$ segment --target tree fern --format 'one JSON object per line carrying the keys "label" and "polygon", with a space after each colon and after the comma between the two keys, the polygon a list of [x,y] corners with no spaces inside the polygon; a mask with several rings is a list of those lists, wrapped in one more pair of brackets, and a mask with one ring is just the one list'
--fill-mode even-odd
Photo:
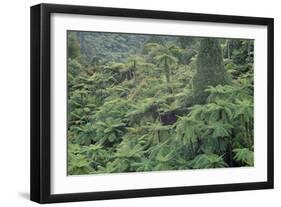
{"label": "tree fern", "polygon": [[235,154],[234,158],[236,161],[244,163],[248,165],[249,166],[253,166],[254,164],[254,160],[253,151],[251,151],[247,148],[236,148],[238,149],[234,149],[233,151]]}
{"label": "tree fern", "polygon": [[228,166],[223,159],[223,156],[220,156],[216,154],[202,154],[197,156],[196,156],[194,160],[192,161],[192,165],[193,169],[197,169],[212,168],[221,168],[226,167]]}

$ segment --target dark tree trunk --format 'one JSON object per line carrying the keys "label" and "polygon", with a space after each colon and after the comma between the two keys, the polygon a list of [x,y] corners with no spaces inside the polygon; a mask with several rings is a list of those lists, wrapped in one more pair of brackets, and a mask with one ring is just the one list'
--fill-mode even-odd
{"label": "dark tree trunk", "polygon": [[167,112],[167,113],[160,115],[160,120],[163,125],[170,125],[174,124],[177,120],[177,116],[172,112]]}

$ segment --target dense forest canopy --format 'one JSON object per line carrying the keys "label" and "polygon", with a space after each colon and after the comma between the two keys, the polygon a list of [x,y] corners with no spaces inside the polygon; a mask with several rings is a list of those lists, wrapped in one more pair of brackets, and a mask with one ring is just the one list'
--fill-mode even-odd
{"label": "dense forest canopy", "polygon": [[68,144],[68,175],[75,175],[97,173],[131,172],[235,167],[254,166],[253,107],[253,78],[254,40],[201,37],[175,36],[69,31],[67,35],[68,69],[68,130],[67,134]]}

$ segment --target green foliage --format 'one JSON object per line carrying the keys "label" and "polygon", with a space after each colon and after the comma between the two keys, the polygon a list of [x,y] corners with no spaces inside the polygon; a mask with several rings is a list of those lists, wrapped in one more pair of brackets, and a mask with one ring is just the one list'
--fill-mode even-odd
{"label": "green foliage", "polygon": [[69,145],[68,148],[68,174],[75,175],[83,174],[87,174],[91,173],[92,169],[89,164],[89,161],[87,157],[81,151],[81,147],[78,145]]}
{"label": "green foliage", "polygon": [[254,166],[253,107],[253,40],[245,40],[147,35],[109,33],[95,32],[68,32],[68,106],[67,111],[68,127],[67,131],[68,145],[68,175],[74,175],[100,173],[113,173],[214,168],[249,166]]}
{"label": "green foliage", "polygon": [[177,42],[178,42],[180,47],[184,49],[188,47],[189,47],[193,46],[194,42],[195,44],[196,38],[194,37],[181,36],[177,38]]}
{"label": "green foliage", "polygon": [[176,138],[180,140],[184,144],[182,145],[187,145],[187,144],[196,142],[198,137],[199,136],[200,136],[202,124],[201,121],[198,121],[194,119],[191,117],[185,116],[187,117],[180,117],[180,119],[181,120],[177,121],[176,130],[177,135]]}
{"label": "green foliage", "polygon": [[194,160],[190,161],[193,163],[191,164],[193,169],[197,169],[212,168],[221,168],[226,167],[228,166],[226,162],[223,160],[223,156],[219,156],[216,154],[199,154],[201,155],[197,155]]}
{"label": "green foliage", "polygon": [[234,159],[239,162],[243,162],[242,163],[247,165],[249,166],[253,166],[254,164],[254,162],[253,151],[251,151],[247,148],[241,148],[243,149],[237,148],[239,149],[234,149],[233,151],[235,154]]}

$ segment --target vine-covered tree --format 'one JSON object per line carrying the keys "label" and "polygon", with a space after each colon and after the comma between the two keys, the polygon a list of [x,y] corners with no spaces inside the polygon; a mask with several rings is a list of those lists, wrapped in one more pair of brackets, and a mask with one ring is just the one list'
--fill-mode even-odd
{"label": "vine-covered tree", "polygon": [[200,43],[200,47],[198,52],[197,61],[197,67],[193,82],[194,91],[195,103],[204,103],[209,93],[204,90],[209,86],[216,86],[221,83],[222,85],[227,84],[227,77],[226,70],[224,69],[222,52],[220,44],[218,39],[214,38],[203,38]]}

